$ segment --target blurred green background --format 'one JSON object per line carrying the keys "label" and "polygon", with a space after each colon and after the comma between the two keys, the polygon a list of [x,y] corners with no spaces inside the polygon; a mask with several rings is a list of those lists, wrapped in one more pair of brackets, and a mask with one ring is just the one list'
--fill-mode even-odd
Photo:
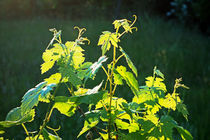
{"label": "blurred green background", "polygon": [[[179,89],[190,114],[188,123],[180,114],[173,114],[180,124],[191,132],[195,139],[202,140],[208,139],[208,134],[210,106],[209,102],[210,92],[210,29],[209,30],[210,2],[206,0],[114,0],[33,0],[0,0],[0,105],[0,120],[4,120],[8,112],[13,108],[19,106],[21,99],[25,92],[34,86],[48,76],[48,74],[42,75],[40,73],[41,56],[53,35],[47,30],[50,28],[56,28],[62,31],[62,36],[64,41],[73,40],[77,37],[77,32],[73,28],[74,26],[85,27],[87,30],[84,35],[90,39],[91,45],[82,47],[86,50],[86,59],[93,62],[101,55],[101,51],[97,44],[98,38],[102,31],[108,30],[113,31],[112,23],[114,19],[127,18],[132,20],[132,15],[135,14],[139,17],[136,24],[138,31],[124,36],[121,40],[120,44],[130,56],[137,68],[139,75],[138,80],[141,86],[144,84],[144,77],[152,75],[153,66],[157,66],[165,75],[168,88],[168,92],[172,91],[175,78],[183,77],[183,83],[190,87],[190,90]],[[75,139],[83,125],[83,120],[78,112],[73,118],[68,118],[55,111],[49,125],[55,128],[60,125],[61,129],[58,133],[65,139]],[[36,111],[36,121],[25,125],[31,131],[37,130],[42,122],[46,105],[41,103]],[[22,128],[18,126],[7,129],[3,137],[11,139],[24,139],[25,134]],[[132,96],[127,87],[118,87],[117,94],[130,100]],[[90,81],[88,85],[92,87],[99,83],[102,78],[103,71],[99,71],[97,75],[96,82]],[[83,135],[80,139],[84,139]],[[60,91],[65,93],[65,90]]]}

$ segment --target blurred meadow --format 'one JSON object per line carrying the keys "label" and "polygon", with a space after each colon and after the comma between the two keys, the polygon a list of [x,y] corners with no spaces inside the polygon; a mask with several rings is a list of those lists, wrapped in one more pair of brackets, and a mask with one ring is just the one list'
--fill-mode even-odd
{"label": "blurred meadow", "polygon": [[[29,13],[19,10],[10,12],[8,7],[12,5],[13,0],[9,0],[7,6],[5,0],[0,3],[0,7],[6,5],[5,9],[1,8],[0,21],[0,106],[0,120],[4,120],[8,112],[13,108],[19,106],[21,99],[25,92],[34,86],[48,76],[48,74],[40,75],[40,66],[42,63],[42,53],[45,49],[53,36],[48,29],[55,28],[62,31],[63,42],[76,39],[77,35],[77,31],[73,29],[74,26],[85,27],[87,30],[84,35],[91,41],[90,45],[84,45],[86,59],[94,63],[101,54],[101,49],[97,44],[98,38],[102,32],[108,30],[113,31],[112,21],[117,18],[127,18],[131,20],[133,13],[137,15],[138,19],[135,25],[139,30],[130,34],[126,34],[121,40],[120,44],[130,56],[137,68],[139,76],[138,79],[140,85],[144,85],[145,77],[152,75],[152,71],[155,65],[165,74],[165,79],[168,86],[168,93],[172,92],[174,80],[181,77],[183,78],[183,83],[191,88],[189,89],[178,89],[187,107],[190,115],[188,123],[180,114],[173,114],[182,125],[191,132],[195,140],[206,140],[209,136],[208,132],[210,108],[209,100],[210,96],[210,38],[207,32],[200,31],[200,23],[187,21],[184,23],[179,21],[176,17],[168,18],[162,13],[167,12],[167,8],[162,10],[160,6],[156,7],[158,0],[151,0],[154,2],[152,6],[153,10],[146,10],[146,7],[142,6],[142,10],[138,9],[135,3],[148,6],[147,2],[131,0],[134,4],[126,5],[128,1],[123,1],[120,7],[122,10],[118,11],[113,9],[113,7],[119,6],[119,2],[115,5],[110,1],[98,4],[94,12],[94,7],[97,2],[93,0],[89,0],[89,5],[83,5],[77,9],[78,4],[72,5],[66,5],[68,11],[61,12],[55,8],[50,8],[52,4],[57,4],[59,9],[59,2],[55,0],[53,3],[42,3],[37,0],[42,9],[37,11],[46,11],[44,12],[39,12],[36,16],[35,12]],[[54,111],[55,114],[50,121],[50,126],[57,129],[60,124],[61,128],[58,132],[64,139],[75,139],[83,125],[82,120],[79,113],[70,118],[68,118]],[[26,124],[27,128],[31,131],[37,130],[43,119],[45,104],[41,103],[38,108],[36,114],[37,114],[36,121]],[[3,136],[10,139],[23,139],[25,135],[23,129],[19,126],[8,128],[6,132]],[[127,94],[127,87],[117,87],[117,94],[131,101],[131,95]],[[88,86],[92,87],[103,79],[103,71],[98,71],[96,82],[89,80]],[[26,9],[30,9],[30,5],[26,5]],[[87,9],[82,12],[81,7]],[[168,7],[163,1],[163,6]],[[108,10],[112,8],[112,13]],[[79,138],[84,140],[84,137]],[[124,63],[122,59],[121,63]],[[96,15],[99,10],[100,12]]]}

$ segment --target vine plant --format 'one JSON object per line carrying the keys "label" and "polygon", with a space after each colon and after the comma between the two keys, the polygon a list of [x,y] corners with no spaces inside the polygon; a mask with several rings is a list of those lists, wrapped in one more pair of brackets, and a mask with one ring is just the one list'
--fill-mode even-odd
{"label": "vine plant", "polygon": [[[41,75],[50,70],[56,64],[57,72],[53,74],[31,89],[27,91],[22,98],[21,105],[11,110],[7,115],[5,121],[0,121],[0,132],[4,133],[6,128],[16,125],[22,125],[25,131],[27,140],[54,139],[61,139],[58,135],[56,130],[47,125],[55,108],[61,113],[71,118],[77,110],[81,113],[84,118],[84,126],[78,135],[78,139],[82,135],[87,132],[86,138],[89,139],[105,140],[118,139],[126,140],[153,139],[173,139],[173,128],[177,129],[182,139],[191,140],[192,138],[191,134],[177,123],[170,115],[171,111],[176,111],[181,112],[187,121],[188,112],[185,105],[180,98],[180,94],[177,92],[177,88],[182,87],[187,88],[185,85],[180,83],[182,79],[176,79],[173,92],[168,94],[164,80],[164,75],[155,67],[153,71],[153,75],[146,78],[145,86],[139,86],[137,79],[138,74],[137,70],[128,55],[119,44],[121,37],[125,34],[137,29],[134,25],[137,18],[134,14],[134,22],[125,19],[113,21],[115,32],[104,31],[100,37],[98,43],[102,51],[102,56],[94,63],[85,61],[82,46],[90,42],[87,38],[82,36],[86,29],[84,28],[75,27],[79,32],[76,41],[68,41],[64,44],[61,39],[61,32],[54,29],[49,29],[53,33],[53,37],[42,56],[44,62],[41,66]],[[44,120],[37,133],[33,134],[29,132],[24,124],[33,121],[35,116],[35,108],[40,101],[49,104]],[[87,89],[85,84],[88,79],[93,79],[100,68],[105,72],[106,79],[92,89]],[[118,86],[123,86],[124,84],[128,85],[133,94],[132,102],[128,102],[126,99],[118,97],[119,92],[116,90]],[[64,84],[68,90],[67,96],[60,96],[56,94],[61,84]],[[89,105],[89,111],[84,113],[80,107],[81,103]],[[117,64],[120,59],[125,59],[129,67],[127,67]],[[113,48],[113,55],[108,58],[105,54]],[[48,129],[53,130],[54,134],[48,133]],[[106,62],[107,67],[103,66]],[[129,72],[128,68],[133,71]]]}

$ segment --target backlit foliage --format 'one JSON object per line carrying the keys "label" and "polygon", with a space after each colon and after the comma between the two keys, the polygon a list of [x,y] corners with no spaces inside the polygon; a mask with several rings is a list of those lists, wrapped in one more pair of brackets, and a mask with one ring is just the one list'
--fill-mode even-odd
{"label": "backlit foliage", "polygon": [[[168,140],[173,139],[173,129],[177,129],[182,139],[191,140],[192,136],[189,132],[178,124],[170,114],[171,111],[179,111],[187,120],[188,112],[179,94],[176,89],[180,87],[188,88],[181,83],[181,79],[176,79],[173,92],[168,91],[164,81],[164,76],[162,72],[155,67],[152,76],[145,78],[145,85],[140,87],[137,79],[138,71],[128,55],[119,44],[121,36],[127,33],[131,33],[138,28],[133,26],[137,19],[136,15],[133,22],[126,19],[113,21],[115,32],[104,31],[99,38],[97,45],[101,47],[102,55],[96,62],[87,62],[85,58],[83,46],[90,42],[88,39],[82,36],[87,29],[75,27],[79,31],[78,38],[73,41],[62,42],[61,36],[61,32],[54,29],[49,30],[55,35],[42,55],[43,63],[41,66],[41,75],[55,68],[56,72],[50,76],[46,78],[40,83],[33,88],[26,92],[22,99],[20,107],[12,109],[8,114],[5,121],[0,121],[0,132],[4,134],[5,128],[17,125],[22,125],[27,135],[26,140],[51,139],[61,139],[53,128],[54,134],[49,133],[47,129],[51,129],[47,126],[54,109],[56,109],[62,114],[71,117],[79,110],[84,118],[84,125],[77,137],[83,137],[83,134],[87,133],[86,138],[93,139],[111,139],[134,140],[138,139],[159,140]],[[24,124],[35,119],[35,112],[39,102],[43,102],[49,104],[43,123],[35,135],[29,134]],[[88,80],[94,79],[99,69],[103,70],[106,79],[91,89],[87,88],[85,84]],[[131,91],[127,93],[134,97],[130,103],[126,99],[117,97],[117,87],[126,85],[127,84]],[[62,96],[56,94],[61,84],[65,85],[69,92]],[[81,104],[89,105],[89,111],[84,113],[80,107]],[[118,65],[118,61],[124,58],[129,67]],[[109,50],[113,50],[113,56],[109,57],[105,55]],[[125,31],[120,33],[120,28]]]}

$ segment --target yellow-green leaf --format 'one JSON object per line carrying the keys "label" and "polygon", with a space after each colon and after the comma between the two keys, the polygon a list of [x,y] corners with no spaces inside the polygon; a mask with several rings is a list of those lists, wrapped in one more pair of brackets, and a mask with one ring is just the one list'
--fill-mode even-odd
{"label": "yellow-green leaf", "polygon": [[51,83],[58,84],[60,82],[61,78],[61,74],[60,73],[56,73],[52,75],[48,78],[44,79],[47,83],[48,84],[53,84]]}
{"label": "yellow-green leaf", "polygon": [[120,49],[120,50],[126,59],[126,61],[128,65],[136,76],[137,78],[138,75],[137,70],[135,66],[128,55],[127,54],[122,48],[121,46]]}
{"label": "yellow-green leaf", "polygon": [[70,102],[68,99],[68,97],[62,96],[54,98],[56,99],[53,107],[54,108],[58,109],[58,110],[60,113],[65,115],[69,117],[73,115],[75,112],[76,108],[76,104],[74,102]]}
{"label": "yellow-green leaf", "polygon": [[45,73],[46,72],[53,67],[53,66],[55,62],[56,61],[48,61],[44,62],[41,66],[41,74]]}
{"label": "yellow-green leaf", "polygon": [[170,109],[174,110],[175,111],[176,110],[176,106],[177,104],[175,100],[174,99],[171,94],[168,94],[164,97],[166,98],[163,98],[159,99],[159,104],[164,107]]}

